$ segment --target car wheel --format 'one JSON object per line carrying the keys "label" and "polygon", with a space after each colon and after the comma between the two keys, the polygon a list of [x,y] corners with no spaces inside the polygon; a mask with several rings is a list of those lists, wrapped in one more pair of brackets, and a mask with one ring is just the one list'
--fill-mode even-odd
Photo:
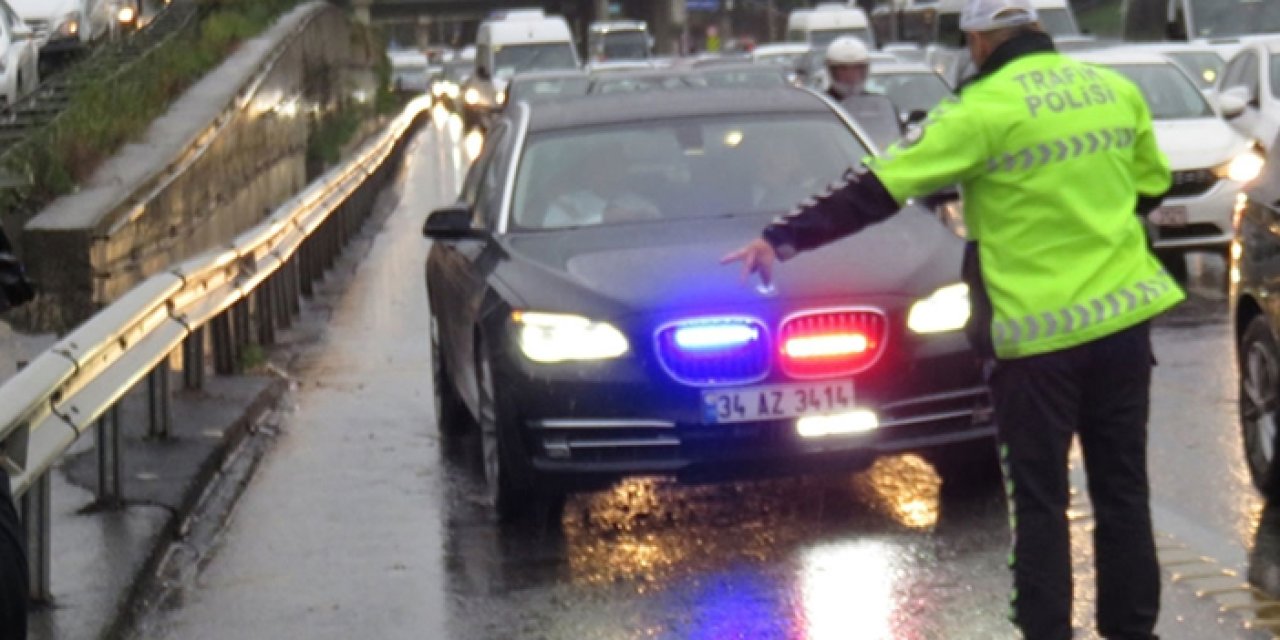
{"label": "car wheel", "polygon": [[536,494],[523,473],[525,463],[517,453],[518,445],[513,439],[516,434],[501,391],[496,384],[491,357],[485,344],[481,340],[477,362],[478,416],[480,431],[482,464],[488,501],[500,522],[518,521],[529,514]]}
{"label": "car wheel", "polygon": [[451,436],[465,431],[474,422],[469,411],[458,394],[456,385],[448,369],[440,347],[439,336],[439,322],[434,313],[431,317],[431,350],[433,381],[433,395],[436,423],[440,434]]}
{"label": "car wheel", "polygon": [[1240,343],[1240,418],[1245,454],[1253,481],[1258,490],[1268,497],[1280,497],[1280,474],[1276,467],[1278,413],[1280,409],[1280,350],[1265,317],[1260,315],[1250,322]]}

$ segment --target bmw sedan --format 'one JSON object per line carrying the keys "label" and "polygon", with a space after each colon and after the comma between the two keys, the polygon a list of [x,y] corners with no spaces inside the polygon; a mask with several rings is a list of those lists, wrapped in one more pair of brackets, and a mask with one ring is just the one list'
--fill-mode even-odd
{"label": "bmw sedan", "polygon": [[790,261],[770,288],[742,280],[736,270],[718,265],[720,257],[760,232],[771,219],[840,178],[872,148],[836,105],[807,90],[703,90],[582,97],[551,104],[513,103],[493,130],[464,183],[459,203],[430,214],[423,231],[433,241],[426,264],[438,421],[446,434],[478,427],[489,496],[500,518],[513,518],[537,500],[639,474],[662,474],[695,481],[751,475],[863,468],[880,455],[909,451],[928,456],[944,474],[996,469],[988,398],[978,361],[961,331],[969,316],[968,293],[959,280],[963,243],[930,213],[914,207],[860,235]]}

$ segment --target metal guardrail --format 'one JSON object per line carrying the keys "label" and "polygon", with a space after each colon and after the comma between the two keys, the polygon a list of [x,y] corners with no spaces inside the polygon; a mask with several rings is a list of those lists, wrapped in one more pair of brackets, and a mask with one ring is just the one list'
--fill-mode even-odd
{"label": "metal guardrail", "polygon": [[307,296],[367,216],[394,163],[388,162],[403,148],[409,133],[428,110],[429,102],[421,99],[412,102],[380,135],[364,144],[352,157],[280,207],[261,224],[239,235],[226,247],[212,250],[147,279],[54,345],[0,387],[0,471],[10,473],[15,497],[19,497],[30,543],[32,596],[39,601],[49,597],[49,480],[47,472],[84,433],[96,425],[99,469],[98,501],[120,501],[120,447],[116,404],[144,379],[150,396],[152,434],[167,435],[169,358],[177,349],[183,349],[185,387],[198,388],[203,385],[207,348],[212,347],[213,371],[225,375],[238,372],[241,352],[249,345],[271,346],[278,328],[287,328],[300,309],[300,297]]}

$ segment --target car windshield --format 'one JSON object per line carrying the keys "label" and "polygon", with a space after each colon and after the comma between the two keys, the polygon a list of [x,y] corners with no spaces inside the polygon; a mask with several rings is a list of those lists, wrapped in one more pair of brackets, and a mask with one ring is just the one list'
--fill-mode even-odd
{"label": "car windshield", "polygon": [[626,75],[605,75],[593,81],[589,89],[590,94],[606,94],[629,93],[683,89],[706,86],[706,80],[700,77],[686,74],[663,74],[657,75],[630,76]]}
{"label": "car windshield", "polygon": [[905,72],[901,73],[872,74],[867,80],[866,87],[870,91],[886,95],[903,114],[915,111],[928,111],[952,93],[949,88],[939,76],[930,72]]}
{"label": "car windshield", "polygon": [[805,52],[796,52],[792,53],[774,53],[758,54],[756,57],[757,62],[767,65],[779,66],[788,69],[794,69],[800,66],[805,56]]}
{"label": "car windshield", "polygon": [[1064,8],[1037,9],[1038,18],[1043,28],[1050,34],[1056,36],[1070,36],[1079,35],[1079,31],[1070,11]]}
{"label": "car windshield", "polygon": [[775,68],[766,68],[709,68],[699,73],[709,87],[726,88],[740,87],[745,88],[770,88],[787,86],[788,82],[783,74]]}
{"label": "car windshield", "polygon": [[494,55],[496,74],[501,77],[510,77],[519,72],[578,68],[577,61],[570,43],[560,42],[556,43],[545,43],[503,46],[494,48]]}
{"label": "car windshield", "polygon": [[1187,34],[1194,38],[1211,38],[1274,33],[1280,33],[1280,3],[1273,0],[1190,0],[1192,14],[1191,23],[1194,33]]}
{"label": "car windshield", "polygon": [[515,77],[508,89],[508,97],[511,102],[527,101],[533,103],[538,103],[552,101],[563,98],[586,95],[590,82],[587,77],[559,78],[525,78]]}
{"label": "car windshield", "polygon": [[683,220],[721,216],[781,213],[828,186],[867,154],[867,150],[839,120],[827,114],[776,114],[652,120],[621,125],[549,132],[531,135],[520,163],[512,209],[512,229],[539,230],[633,222]]}
{"label": "car windshield", "polygon": [[1124,64],[1112,66],[1115,70],[1123,74],[1136,84],[1142,92],[1149,106],[1153,119],[1160,120],[1185,119],[1213,117],[1214,113],[1203,95],[1178,67],[1172,64]]}
{"label": "car windshield", "polygon": [[1222,58],[1215,53],[1204,51],[1173,51],[1165,54],[1185,70],[1202,90],[1214,87],[1217,79],[1221,74],[1225,64]]}
{"label": "car windshield", "polygon": [[809,42],[815,49],[824,52],[829,45],[839,37],[848,35],[857,37],[870,46],[872,40],[870,32],[865,28],[844,28],[840,29],[826,29],[809,31]]}
{"label": "car windshield", "polygon": [[630,59],[647,59],[649,51],[648,38],[644,31],[619,31],[603,34],[603,55],[605,60]]}

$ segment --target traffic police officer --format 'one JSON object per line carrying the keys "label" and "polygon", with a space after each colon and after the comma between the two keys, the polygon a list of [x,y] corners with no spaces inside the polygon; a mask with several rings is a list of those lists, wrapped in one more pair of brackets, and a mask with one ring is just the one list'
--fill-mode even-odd
{"label": "traffic police officer", "polygon": [[1068,453],[1074,435],[1080,437],[1096,521],[1097,623],[1100,634],[1109,639],[1153,639],[1160,599],[1160,579],[1150,519],[1146,448],[1152,354],[1148,322],[1185,297],[1149,250],[1140,216],[1156,208],[1172,182],[1167,162],[1157,147],[1149,111],[1137,87],[1117,74],[1061,56],[1040,28],[1031,0],[968,0],[960,22],[979,73],[956,97],[937,106],[916,135],[846,174],[846,179],[765,229],[761,238],[725,258],[769,282],[775,262],[839,239],[893,215],[906,201],[957,183],[961,187],[970,239],[963,270],[971,297],[970,341],[993,362],[990,379],[1013,524],[1013,620],[1030,640],[1071,639],[1072,569],[1066,513],[1069,498]]}

